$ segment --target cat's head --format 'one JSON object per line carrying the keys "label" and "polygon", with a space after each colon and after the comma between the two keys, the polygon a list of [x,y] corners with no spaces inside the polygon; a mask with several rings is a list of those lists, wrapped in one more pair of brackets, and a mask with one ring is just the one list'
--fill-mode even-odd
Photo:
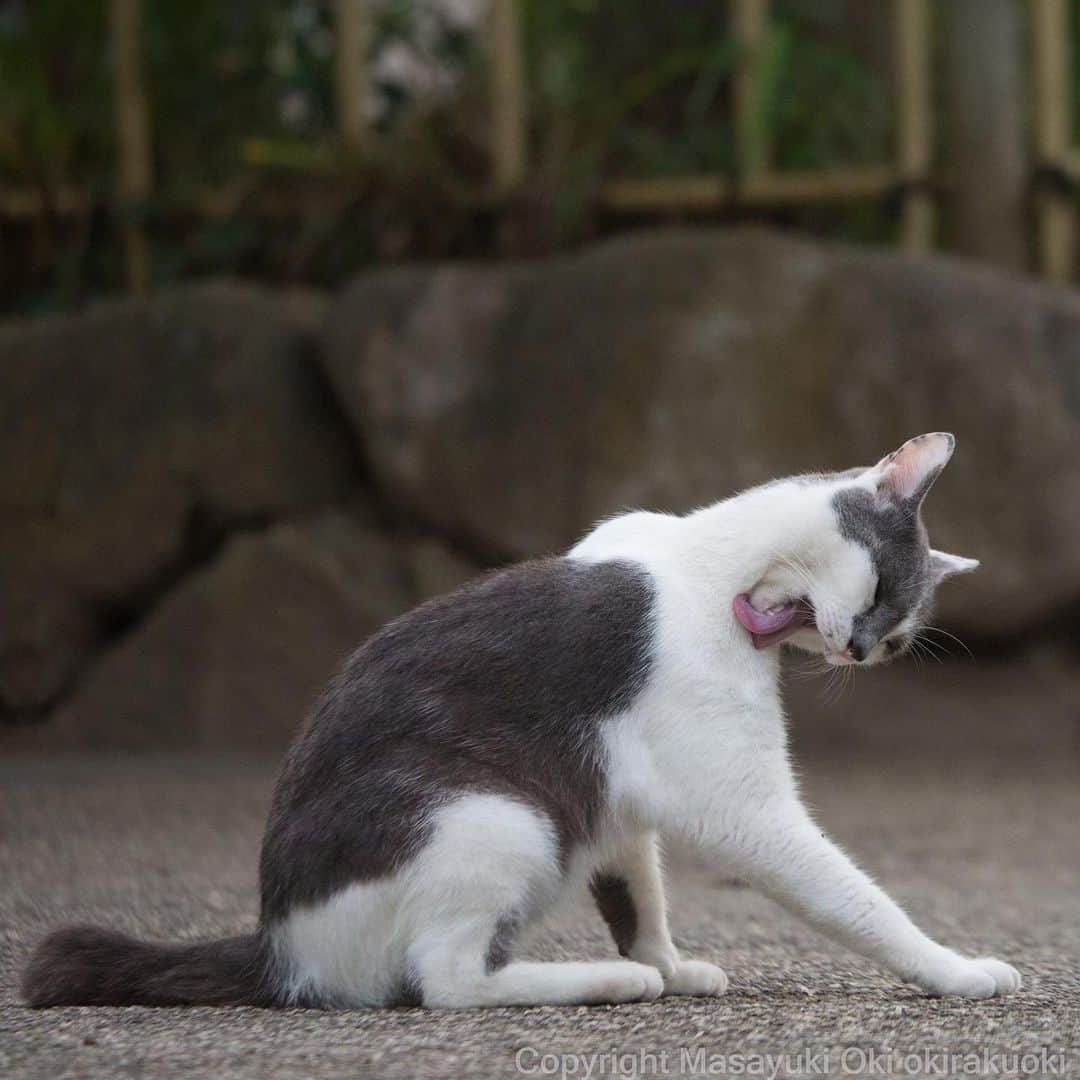
{"label": "cat's head", "polygon": [[924,498],[954,452],[955,438],[947,433],[931,433],[910,440],[869,469],[790,481],[814,488],[814,525],[798,552],[780,557],[750,593],[735,597],[734,612],[760,649],[783,641],[821,655],[832,665],[877,663],[905,652],[928,617],[936,588],[946,577],[976,569],[979,562],[932,549],[920,513]]}

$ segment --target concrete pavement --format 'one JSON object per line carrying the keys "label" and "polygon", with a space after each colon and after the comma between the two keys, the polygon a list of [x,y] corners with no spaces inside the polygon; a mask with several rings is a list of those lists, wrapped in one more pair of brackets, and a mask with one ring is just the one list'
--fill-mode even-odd
{"label": "concrete pavement", "polygon": [[[1011,1056],[1048,1051],[1038,1066],[1080,1068],[1080,785],[1075,762],[995,758],[968,762],[812,760],[803,766],[805,788],[824,826],[933,934],[966,952],[998,955],[1020,967],[1026,987],[1014,997],[986,1002],[929,999],[830,945],[766,901],[728,882],[716,870],[676,860],[671,889],[673,931],[683,951],[722,963],[731,977],[731,992],[723,999],[672,999],[618,1007],[509,1009],[480,1012],[255,1010],[251,1009],[61,1009],[34,1013],[16,1002],[14,983],[29,946],[47,927],[85,918],[161,938],[192,938],[236,932],[254,923],[257,845],[276,764],[235,757],[164,756],[9,759],[0,766],[0,1075],[14,1077],[423,1077],[544,1075],[549,1068],[597,1076],[736,1074],[736,1054],[780,1056],[778,1075],[953,1075],[963,1070],[937,1056],[919,1063],[903,1054],[953,1052]],[[530,953],[543,958],[612,956],[599,917],[584,903],[568,908],[539,938]]]}

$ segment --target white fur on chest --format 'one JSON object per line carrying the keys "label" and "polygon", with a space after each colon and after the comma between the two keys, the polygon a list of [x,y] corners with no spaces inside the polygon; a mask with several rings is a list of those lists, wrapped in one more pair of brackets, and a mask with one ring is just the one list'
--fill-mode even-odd
{"label": "white fur on chest", "polygon": [[655,587],[652,669],[647,686],[630,709],[607,722],[605,734],[609,804],[615,819],[627,818],[643,826],[697,837],[705,827],[714,829],[742,814],[745,808],[793,788],[787,756],[785,726],[778,685],[779,669],[775,653],[757,653],[726,616],[731,597],[739,589],[736,566],[713,565],[704,576],[686,554],[686,520],[637,512],[601,525],[569,554],[590,563],[623,558],[647,569]]}

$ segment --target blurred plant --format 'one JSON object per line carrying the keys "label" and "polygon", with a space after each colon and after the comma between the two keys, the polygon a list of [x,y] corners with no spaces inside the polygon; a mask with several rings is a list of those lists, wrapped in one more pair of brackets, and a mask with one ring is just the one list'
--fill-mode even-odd
{"label": "blurred plant", "polygon": [[774,146],[776,167],[794,169],[821,169],[831,166],[882,163],[891,158],[892,126],[887,80],[864,66],[846,45],[823,38],[797,18],[789,17],[772,24],[766,49],[763,110],[767,145]]}
{"label": "blurred plant", "polygon": [[727,168],[729,159],[721,93],[733,58],[724,6],[677,0],[660,6],[647,0],[525,0],[523,25],[530,72],[530,100],[538,161],[537,179],[553,202],[562,234],[572,234],[580,225],[593,190],[603,176],[617,169],[623,174],[649,175]]}
{"label": "blurred plant", "polygon": [[[146,59],[155,165],[155,195],[147,209],[158,281],[223,270],[330,285],[376,259],[498,253],[509,243],[482,198],[489,177],[487,71],[480,33],[487,0],[372,0],[372,124],[379,137],[360,169],[341,165],[334,144],[333,13],[328,0],[156,0],[146,3]],[[731,171],[730,82],[737,53],[729,37],[727,4],[694,0],[519,0],[528,70],[532,167],[521,215],[526,227],[510,234],[510,249],[537,250],[575,242],[596,228],[592,197],[605,178]],[[5,186],[36,189],[46,205],[65,185],[89,193],[100,208],[112,185],[113,119],[105,0],[0,0],[0,178]],[[779,168],[812,168],[885,160],[892,130],[884,81],[828,24],[778,0],[765,51],[757,133]],[[119,286],[121,269],[115,235],[101,212],[25,226],[0,223],[3,241],[27,256],[6,261],[0,279],[7,309],[78,300],[85,293]],[[829,212],[828,230],[861,237],[878,227],[864,210]],[[215,213],[203,215],[208,192],[214,192]]]}
{"label": "blurred plant", "polygon": [[107,173],[111,114],[99,106],[108,100],[107,71],[104,62],[105,24],[101,5],[69,0],[40,3],[11,0],[0,8],[0,176],[6,184],[20,183],[37,189],[47,198],[72,178],[72,170],[78,166],[80,182],[100,182]]}
{"label": "blurred plant", "polygon": [[[649,0],[529,0],[523,6],[532,82],[533,125],[538,137],[539,175],[557,202],[564,238],[580,228],[592,192],[604,177],[712,172],[727,173],[734,169],[729,87],[738,52],[730,37],[727,5],[675,0],[659,5]],[[829,39],[819,25],[779,4],[764,45],[755,138],[771,149],[776,167],[813,169],[886,160],[892,141],[886,81],[860,62],[847,42]]]}

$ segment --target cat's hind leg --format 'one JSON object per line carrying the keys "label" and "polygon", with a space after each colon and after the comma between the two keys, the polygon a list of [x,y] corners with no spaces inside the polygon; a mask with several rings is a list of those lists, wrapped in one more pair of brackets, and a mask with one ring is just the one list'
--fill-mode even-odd
{"label": "cat's hind leg", "polygon": [[406,956],[425,1007],[464,1007],[517,1005],[619,1003],[658,997],[664,985],[655,968],[627,961],[602,962],[530,963],[513,961],[510,954],[518,931],[538,916],[554,901],[566,882],[554,826],[544,813],[517,800],[491,794],[470,794],[442,807],[432,839],[414,862],[408,900],[409,920],[415,931]]}
{"label": "cat's hind leg", "polygon": [[606,860],[592,879],[591,889],[598,907],[608,925],[620,954],[632,960],[657,968],[664,979],[664,995],[721,995],[727,990],[727,976],[721,968],[706,961],[683,959],[671,939],[667,923],[662,873],[656,834],[650,831],[642,831],[623,841],[613,856]]}

